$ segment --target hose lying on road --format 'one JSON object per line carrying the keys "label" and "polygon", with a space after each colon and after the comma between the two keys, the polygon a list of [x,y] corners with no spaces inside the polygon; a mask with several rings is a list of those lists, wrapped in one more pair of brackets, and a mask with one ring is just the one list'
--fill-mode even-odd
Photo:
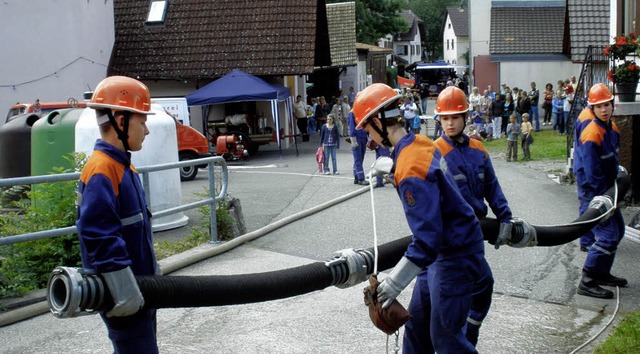
{"label": "hose lying on road", "polygon": [[[317,262],[293,268],[262,273],[216,276],[136,276],[137,281],[148,308],[169,308],[218,306],[259,302],[285,298],[324,289],[330,286],[347,287],[356,285],[366,280],[373,271],[374,258],[372,249],[358,250],[346,249],[338,252],[327,262]],[[51,312],[61,318],[93,313],[111,308],[112,301],[101,276],[82,269],[58,266],[52,273],[48,283],[47,298]],[[597,224],[602,217],[609,214],[613,208],[613,200],[624,197],[630,183],[629,175],[619,175],[617,184],[600,197],[609,198],[611,207],[606,207],[607,203],[592,203],[587,211],[572,223],[550,227],[531,225],[523,221],[514,223],[511,240],[508,244],[513,247],[544,246],[560,245],[574,240]],[[390,269],[400,260],[411,240],[411,235],[379,246],[378,270]],[[486,218],[480,221],[485,240],[493,244],[498,236],[499,224],[498,220]]]}

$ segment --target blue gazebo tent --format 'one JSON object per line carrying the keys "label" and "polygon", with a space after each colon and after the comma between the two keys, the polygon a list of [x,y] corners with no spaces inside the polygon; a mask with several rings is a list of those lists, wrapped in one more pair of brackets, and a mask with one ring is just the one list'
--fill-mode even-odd
{"label": "blue gazebo tent", "polygon": [[[208,112],[208,105],[247,101],[270,101],[271,107],[279,149],[281,149],[281,142],[278,103],[285,102],[285,111],[292,128],[295,132],[295,127],[293,119],[290,89],[284,86],[278,84],[270,83],[258,77],[249,74],[237,69],[235,69],[225,75],[203,87],[187,95],[186,98],[188,106],[204,106],[203,111],[204,126],[206,127]],[[297,141],[294,133],[294,141],[297,151]]]}

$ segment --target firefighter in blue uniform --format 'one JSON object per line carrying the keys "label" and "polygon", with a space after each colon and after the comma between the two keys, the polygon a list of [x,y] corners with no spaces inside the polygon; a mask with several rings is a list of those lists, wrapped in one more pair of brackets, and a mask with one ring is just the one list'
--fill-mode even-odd
{"label": "firefighter in blue uniform", "polygon": [[[488,208],[485,202],[485,198],[493,212],[501,223],[500,235],[510,235],[512,214],[497,178],[488,153],[480,141],[476,139],[472,139],[464,133],[465,119],[469,106],[465,93],[457,87],[450,86],[444,89],[438,96],[435,114],[439,115],[443,129],[443,135],[433,142],[439,149],[447,164],[448,169],[456,182],[463,197],[472,208],[478,218],[487,216]],[[490,272],[488,277],[477,283],[468,320],[466,335],[470,342],[475,345],[478,339],[479,329],[490,308],[494,281]],[[504,240],[499,237],[495,245],[497,249]],[[448,101],[454,104],[444,104]]]}
{"label": "firefighter in blue uniform", "polygon": [[366,131],[356,129],[355,118],[352,112],[349,112],[347,120],[350,136],[352,150],[352,154],[354,159],[353,170],[354,180],[354,184],[366,185],[364,170],[363,163],[366,150],[366,146],[368,139]]}
{"label": "firefighter in blue uniform", "polygon": [[121,76],[112,76],[100,81],[88,106],[95,109],[101,137],[96,143],[92,154],[82,170],[79,183],[77,225],[81,248],[83,267],[101,273],[115,304],[113,308],[100,314],[106,325],[115,353],[157,353],[156,324],[156,309],[143,309],[144,301],[134,276],[159,274],[153,246],[150,216],[139,176],[131,164],[131,151],[141,150],[144,138],[149,132],[146,126],[147,115],[154,114],[150,110],[150,96],[148,88],[137,80]]}
{"label": "firefighter in blue uniform", "polygon": [[[620,167],[618,163],[619,145],[619,132],[616,124],[611,121],[614,105],[613,96],[602,89],[602,85],[590,90],[589,99],[594,101],[590,105],[595,117],[581,131],[577,148],[579,159],[574,162],[574,169],[578,186],[578,195],[581,205],[592,200],[594,196],[602,195],[606,190],[614,185]],[[617,277],[611,274],[611,270],[618,245],[624,235],[624,222],[620,210],[616,209],[610,217],[596,225],[592,230],[596,240],[589,249],[582,272],[582,276],[577,292],[582,295],[607,299],[613,297],[613,292],[600,286],[618,286],[623,287],[627,285],[627,279]]]}
{"label": "firefighter in blue uniform", "polygon": [[402,202],[408,223],[413,233],[413,238],[403,257],[378,287],[378,299],[386,308],[417,275],[409,310],[412,317],[405,326],[403,353],[478,353],[465,336],[466,325],[475,285],[479,280],[490,276],[490,270],[484,256],[484,247],[482,231],[473,210],[461,195],[438,149],[429,138],[404,131],[397,103],[401,96],[386,84],[372,84],[363,90],[356,99],[353,109],[358,129],[365,129],[374,140],[386,147],[395,147],[392,154],[395,185]]}
{"label": "firefighter in blue uniform", "polygon": [[[585,127],[596,117],[592,107],[596,104],[600,104],[609,101],[613,101],[614,97],[608,88],[603,83],[599,83],[592,86],[588,94],[588,105],[579,115],[574,125],[574,176],[581,179],[583,176],[577,177],[577,168],[582,165],[580,136]],[[580,237],[580,249],[584,252],[588,252],[589,248],[594,244],[595,238],[592,230],[590,230]],[[581,215],[587,210],[590,201],[583,198],[579,198],[579,214]],[[577,180],[578,185],[583,181]]]}

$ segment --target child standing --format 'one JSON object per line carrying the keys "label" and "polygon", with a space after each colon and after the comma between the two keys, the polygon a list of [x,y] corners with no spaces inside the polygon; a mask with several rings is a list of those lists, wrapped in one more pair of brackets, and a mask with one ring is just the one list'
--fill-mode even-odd
{"label": "child standing", "polygon": [[517,116],[513,112],[509,118],[511,122],[507,125],[506,132],[508,141],[507,158],[507,162],[510,162],[513,157],[513,161],[517,161],[517,144],[519,135],[521,131],[521,127],[517,122]]}
{"label": "child standing", "polygon": [[492,141],[493,135],[493,123],[491,117],[492,116],[486,116],[484,126],[480,133],[482,137],[483,137],[485,142],[488,141]]}
{"label": "child standing", "polygon": [[525,112],[522,116],[523,121],[521,129],[522,135],[522,148],[524,156],[522,160],[531,160],[530,150],[530,146],[532,139],[531,135],[533,129],[532,125],[529,121],[529,114]]}

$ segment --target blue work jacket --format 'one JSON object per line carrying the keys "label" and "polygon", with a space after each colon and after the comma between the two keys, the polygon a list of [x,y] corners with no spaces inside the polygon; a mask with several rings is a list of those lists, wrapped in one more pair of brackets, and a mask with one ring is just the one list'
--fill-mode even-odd
{"label": "blue work jacket", "polygon": [[98,139],[91,155],[81,173],[78,194],[78,214],[77,225],[80,241],[83,266],[101,273],[115,271],[130,266],[135,275],[152,275],[156,273],[157,265],[153,245],[150,216],[147,206],[143,189],[138,175],[130,161],[130,155],[103,141]]}
{"label": "blue work jacket", "polygon": [[505,196],[498,181],[488,153],[481,142],[475,139],[470,139],[467,135],[462,136],[462,142],[454,141],[444,134],[434,142],[447,162],[447,166],[457,184],[460,191],[465,200],[471,205],[477,217],[487,217],[488,209],[485,199],[500,222],[507,223],[511,220],[512,214]]}
{"label": "blue work jacket", "polygon": [[578,183],[578,196],[580,200],[588,202],[595,196],[603,194],[607,189],[614,185],[618,171],[619,143],[619,132],[617,126],[611,121],[605,123],[596,118],[591,120],[587,126],[583,129],[580,135],[580,144],[578,147],[578,154],[581,158],[574,162],[574,170],[576,174],[576,180]]}
{"label": "blue work jacket", "polygon": [[452,176],[448,173],[441,154],[433,142],[426,137],[410,132],[395,145],[392,157],[394,162],[394,178],[409,226],[414,235],[404,256],[420,267],[427,267],[436,260],[453,259],[474,254],[484,254],[484,246],[481,226],[472,209],[462,196]]}

